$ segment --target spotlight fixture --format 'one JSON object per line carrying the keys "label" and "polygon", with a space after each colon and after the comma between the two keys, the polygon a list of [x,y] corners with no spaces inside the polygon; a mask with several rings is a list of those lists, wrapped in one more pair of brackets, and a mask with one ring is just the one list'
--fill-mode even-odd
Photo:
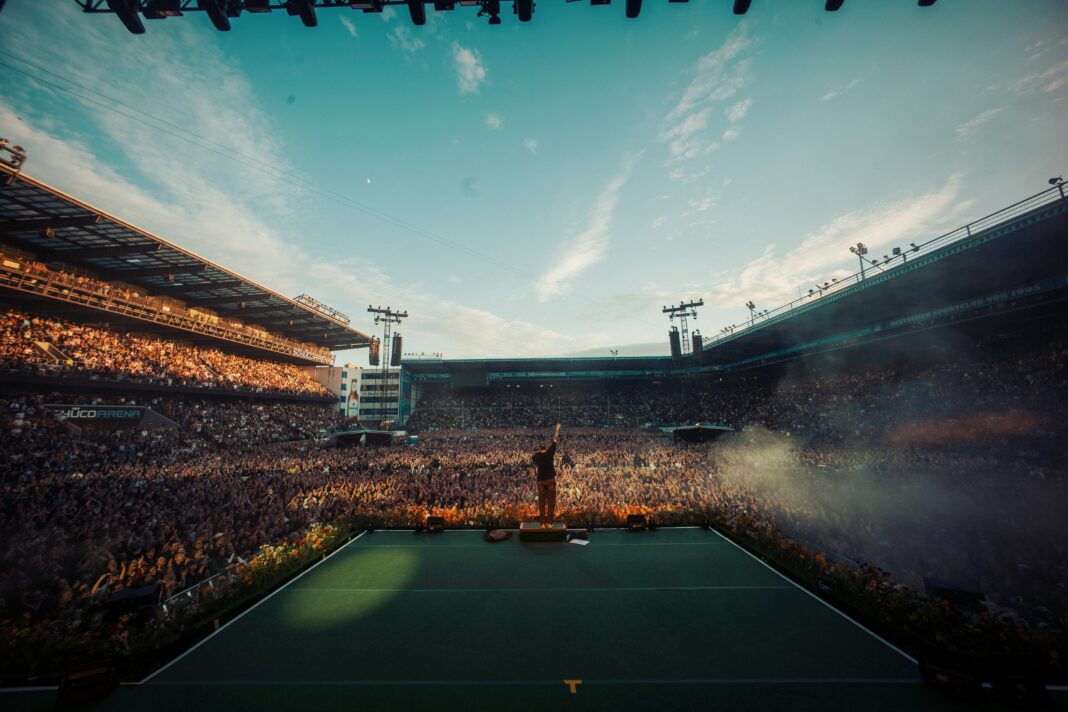
{"label": "spotlight fixture", "polygon": [[183,16],[181,9],[182,5],[181,0],[150,0],[143,10],[143,14],[146,19],[164,19],[168,17]]}
{"label": "spotlight fixture", "polygon": [[918,7],[930,7],[935,4],[936,0],[918,0]]}
{"label": "spotlight fixture", "polygon": [[639,17],[642,7],[642,0],[627,0],[626,3],[625,13],[627,18],[632,19]]}
{"label": "spotlight fixture", "polygon": [[245,0],[244,6],[247,11],[251,13],[267,13],[271,12],[269,0]]}
{"label": "spotlight fixture", "polygon": [[197,0],[197,5],[201,10],[205,11],[215,28],[219,31],[229,31],[231,27],[227,11],[225,0]]}
{"label": "spotlight fixture", "polygon": [[144,34],[145,29],[141,19],[138,14],[139,4],[138,0],[106,0],[108,6],[118,17],[130,33],[137,34]]}
{"label": "spotlight fixture", "polygon": [[1055,186],[1058,185],[1064,181],[1063,177],[1058,176],[1058,177],[1049,178],[1048,183]]}
{"label": "spotlight fixture", "polygon": [[751,0],[734,0],[733,7],[733,13],[736,15],[744,15],[749,9],[751,4]]}
{"label": "spotlight fixture", "polygon": [[306,27],[316,27],[318,23],[317,20],[314,0],[286,0],[286,7],[287,13],[291,16],[299,16]]}
{"label": "spotlight fixture", "polygon": [[426,12],[423,0],[407,0],[407,4],[413,24],[420,26],[424,25],[426,22]]}
{"label": "spotlight fixture", "polygon": [[826,0],[825,5],[825,11],[830,12],[836,12],[842,7],[844,0]]}

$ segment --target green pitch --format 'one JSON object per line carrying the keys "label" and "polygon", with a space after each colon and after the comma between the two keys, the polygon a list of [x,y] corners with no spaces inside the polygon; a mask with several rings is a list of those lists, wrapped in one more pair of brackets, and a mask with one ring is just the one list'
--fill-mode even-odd
{"label": "green pitch", "polygon": [[385,531],[365,534],[266,599],[139,686],[121,688],[100,705],[107,709],[199,710],[218,709],[414,709],[559,710],[573,709],[854,710],[944,709],[953,703],[922,685],[912,661],[713,532],[696,529],[671,529],[636,534],[615,530],[594,532],[589,545],[559,544],[485,543],[480,532],[452,531],[437,536]]}

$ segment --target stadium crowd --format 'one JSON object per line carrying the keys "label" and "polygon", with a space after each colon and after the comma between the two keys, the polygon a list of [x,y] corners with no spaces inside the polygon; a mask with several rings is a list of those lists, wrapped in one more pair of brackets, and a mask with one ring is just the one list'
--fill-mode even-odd
{"label": "stadium crowd", "polygon": [[[572,524],[619,525],[628,513],[645,511],[663,524],[710,522],[818,564],[822,576],[855,577],[857,588],[900,599],[926,575],[987,593],[985,615],[1024,631],[1064,631],[1068,600],[1068,553],[1059,532],[1058,503],[1064,502],[1068,379],[1066,343],[1057,338],[1040,348],[997,350],[964,365],[938,361],[921,368],[783,374],[778,383],[756,379],[704,382],[673,411],[679,392],[657,392],[651,384],[626,401],[615,392],[582,407],[587,394],[559,396],[557,412],[568,426],[559,452],[559,513]],[[0,403],[0,483],[0,620],[12,640],[28,630],[124,643],[127,626],[107,615],[108,603],[126,592],[153,589],[160,600],[324,525],[348,518],[379,526],[415,526],[430,512],[443,514],[453,526],[512,525],[535,514],[530,455],[548,434],[538,428],[554,410],[537,397],[432,394],[421,408],[424,432],[418,445],[381,448],[329,449],[315,437],[340,422],[328,406],[158,399],[150,404],[180,428],[75,434],[43,407],[46,397],[10,393]],[[711,445],[674,446],[663,434],[639,432],[632,424],[695,414],[740,427]],[[458,398],[483,403],[485,423],[501,420],[497,428],[434,431],[455,423],[442,417]],[[947,525],[950,513],[965,520]]]}
{"label": "stadium crowd", "polygon": [[30,315],[13,310],[6,310],[0,316],[0,369],[39,374],[75,374],[142,383],[261,392],[327,395],[329,391],[296,365],[250,358],[169,340],[127,334],[102,327],[87,326],[66,321]]}

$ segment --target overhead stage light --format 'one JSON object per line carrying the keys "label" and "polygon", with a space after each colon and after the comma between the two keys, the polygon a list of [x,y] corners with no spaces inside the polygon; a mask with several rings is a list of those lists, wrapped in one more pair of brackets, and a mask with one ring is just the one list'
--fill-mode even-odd
{"label": "overhead stage light", "polygon": [[244,6],[247,11],[251,13],[267,13],[271,12],[269,0],[245,0],[245,4]]}
{"label": "overhead stage light", "polygon": [[212,23],[218,31],[229,31],[231,27],[229,18],[226,13],[227,8],[224,0],[198,0],[197,4],[200,9],[205,11]]}
{"label": "overhead stage light", "polygon": [[733,9],[733,13],[737,15],[742,15],[746,13],[749,9],[751,4],[751,0],[734,0]]}
{"label": "overhead stage light", "polygon": [[182,6],[181,0],[150,0],[144,8],[143,12],[145,19],[163,19],[167,17],[182,16],[181,8]]}
{"label": "overhead stage light", "polygon": [[[520,22],[529,22],[532,17],[534,4],[532,0],[515,0],[515,9]],[[635,0],[628,0],[628,4],[633,1]],[[640,4],[640,0],[636,1]]]}
{"label": "overhead stage light", "polygon": [[825,6],[825,10],[829,12],[833,12],[837,11],[842,7],[844,0],[826,0]]}
{"label": "overhead stage light", "polygon": [[423,26],[426,22],[426,14],[424,0],[407,0],[408,9],[413,23],[418,26]]}
{"label": "overhead stage light", "polygon": [[108,7],[117,15],[129,32],[136,34],[143,34],[145,31],[141,18],[138,14],[139,4],[136,0],[106,0]]}
{"label": "overhead stage light", "polygon": [[935,4],[936,0],[918,0],[918,6],[923,7],[929,7]]}
{"label": "overhead stage light", "polygon": [[625,12],[627,18],[633,19],[638,17],[641,11],[642,5],[642,0],[627,0]]}
{"label": "overhead stage light", "polygon": [[306,27],[314,27],[318,25],[315,7],[313,0],[286,0],[286,7],[287,13],[291,16],[299,16]]}

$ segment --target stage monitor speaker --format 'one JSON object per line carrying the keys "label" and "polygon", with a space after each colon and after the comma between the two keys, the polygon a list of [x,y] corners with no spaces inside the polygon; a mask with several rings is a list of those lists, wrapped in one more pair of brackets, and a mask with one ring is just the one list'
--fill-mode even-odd
{"label": "stage monitor speaker", "polygon": [[437,516],[433,515],[427,517],[426,528],[427,533],[435,534],[444,532],[445,528],[445,520],[443,516]]}
{"label": "stage monitor speaker", "polygon": [[369,358],[368,362],[370,366],[380,366],[380,339],[372,337],[369,348]]}
{"label": "stage monitor speaker", "polygon": [[627,517],[627,531],[638,532],[643,531],[646,527],[646,517],[642,514],[632,514]]}
{"label": "stage monitor speaker", "polygon": [[669,332],[669,341],[671,357],[677,359],[681,358],[681,344],[679,330],[673,326]]}
{"label": "stage monitor speaker", "polygon": [[101,699],[118,686],[118,675],[111,658],[98,658],[81,660],[70,664],[59,683],[56,701],[56,708],[65,708],[79,706]]}
{"label": "stage monitor speaker", "polygon": [[399,334],[395,334],[392,339],[391,358],[390,366],[396,367],[401,365],[402,352],[402,336]]}

